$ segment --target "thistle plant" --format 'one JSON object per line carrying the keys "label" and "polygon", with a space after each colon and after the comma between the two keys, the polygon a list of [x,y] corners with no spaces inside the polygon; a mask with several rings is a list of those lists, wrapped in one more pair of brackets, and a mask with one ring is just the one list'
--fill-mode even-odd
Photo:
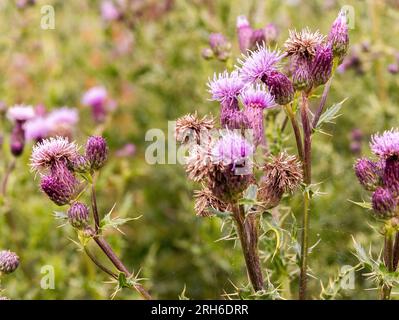
{"label": "thistle plant", "polygon": [[390,131],[386,131],[382,134],[377,134],[371,137],[370,148],[377,159],[361,158],[357,160],[354,166],[355,173],[362,187],[367,191],[372,192],[370,208],[375,219],[381,224],[380,233],[384,236],[383,255],[382,261],[376,262],[371,259],[368,260],[374,262],[370,264],[373,270],[371,274],[378,283],[380,290],[381,299],[390,299],[391,291],[393,286],[399,284],[399,279],[396,272],[398,267],[399,259],[399,213],[398,209],[399,189],[399,133],[398,129],[391,129]]}
{"label": "thistle plant", "polygon": [[[301,184],[303,191],[303,215],[299,262],[300,266],[299,285],[299,299],[307,299],[307,281],[308,267],[310,202],[314,194],[311,171],[312,165],[312,134],[320,132],[321,125],[336,118],[342,103],[336,104],[324,113],[324,110],[334,71],[347,52],[349,44],[345,13],[340,12],[327,37],[322,35],[319,31],[313,32],[307,27],[300,31],[291,30],[283,51],[266,47],[264,36],[257,39],[247,20],[239,17],[237,27],[241,50],[248,53],[239,59],[234,71],[225,71],[215,76],[208,83],[211,99],[220,103],[220,127],[215,129],[221,137],[215,138],[209,131],[213,128],[201,126],[201,123],[212,123],[210,119],[188,115],[178,120],[176,131],[180,141],[187,145],[189,150],[186,166],[189,179],[202,183],[203,189],[195,192],[197,214],[201,216],[210,216],[214,210],[228,212],[235,222],[237,235],[240,240],[250,280],[255,291],[265,290],[264,280],[258,252],[258,244],[261,218],[263,212],[273,209],[279,204],[284,194],[292,194]],[[289,155],[285,150],[275,152],[269,148],[265,137],[264,112],[272,108],[285,111],[287,119],[291,122],[296,143],[298,156]],[[310,100],[315,97],[314,93],[320,86],[325,86],[319,104],[312,118]],[[244,174],[232,174],[237,168],[237,162],[261,170],[262,174],[255,174],[251,171]],[[243,206],[245,195],[256,187],[256,203],[250,206]],[[201,133],[206,139],[187,139],[187,135],[192,138]],[[253,158],[257,150],[260,155],[260,162]],[[180,139],[183,131],[187,131],[185,140]],[[220,163],[219,158],[224,158],[228,162]],[[283,68],[285,60],[287,68]],[[220,133],[221,129],[228,132]]]}
{"label": "thistle plant", "polygon": [[[80,247],[94,263],[98,267],[117,282],[117,291],[125,287],[134,289],[145,299],[151,299],[150,295],[140,282],[138,275],[131,272],[116,254],[102,234],[105,229],[111,226],[116,228],[130,219],[111,218],[112,211],[102,218],[98,209],[96,193],[96,180],[100,169],[105,165],[108,155],[108,147],[104,138],[100,136],[92,136],[87,139],[84,154],[79,153],[78,146],[64,137],[54,137],[42,140],[34,146],[30,161],[32,171],[40,176],[40,188],[52,202],[59,206],[68,206],[67,211],[63,213],[57,212],[57,217],[67,221],[77,232],[80,243]],[[118,271],[111,270],[101,262],[97,258],[91,251],[88,245],[91,240],[95,242]],[[91,201],[90,209],[81,199],[88,189],[90,193]]]}
{"label": "thistle plant", "polygon": [[[17,254],[11,251],[7,250],[1,250],[0,253],[0,281],[3,275],[4,276],[13,273],[18,267],[20,263],[20,260]],[[8,298],[3,296],[1,296],[1,289],[0,292],[0,300],[8,300]]]}

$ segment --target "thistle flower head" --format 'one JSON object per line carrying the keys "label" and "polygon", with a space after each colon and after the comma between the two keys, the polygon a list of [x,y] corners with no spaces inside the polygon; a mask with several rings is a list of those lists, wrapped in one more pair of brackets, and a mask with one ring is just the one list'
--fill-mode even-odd
{"label": "thistle flower head", "polygon": [[388,158],[384,161],[379,161],[384,163],[383,173],[382,177],[383,183],[383,185],[391,191],[394,195],[395,196],[399,196],[399,157],[395,155]]}
{"label": "thistle flower head", "polygon": [[332,50],[330,45],[319,45],[316,50],[315,56],[311,64],[310,71],[313,81],[313,87],[317,87],[326,83],[331,76],[332,69],[333,65],[333,55]]}
{"label": "thistle flower head", "polygon": [[333,52],[335,56],[341,60],[346,54],[349,46],[349,36],[347,22],[347,17],[345,11],[341,10],[336,19],[332,25],[331,29],[328,36],[328,41],[332,47]]}
{"label": "thistle flower head", "polygon": [[82,229],[86,227],[88,223],[89,219],[89,211],[88,207],[84,204],[80,202],[74,202],[68,210],[67,214],[68,216],[68,220],[73,227],[78,229]]}
{"label": "thistle flower head", "polygon": [[185,168],[189,179],[197,182],[201,181],[205,179],[216,169],[214,164],[212,160],[211,150],[210,146],[205,146],[196,144],[191,146],[189,153],[185,160]]}
{"label": "thistle flower head", "polygon": [[82,100],[82,104],[84,105],[93,107],[99,105],[104,105],[108,97],[107,91],[106,91],[105,87],[101,86],[96,86],[91,88],[83,95]]}
{"label": "thistle flower head", "polygon": [[246,16],[245,15],[241,15],[237,17],[236,22],[236,26],[237,28],[250,27],[250,24]]}
{"label": "thistle flower head", "polygon": [[391,156],[399,156],[399,133],[398,129],[393,129],[386,131],[382,134],[376,134],[371,137],[370,147],[373,153],[382,158],[386,159]]}
{"label": "thistle flower head", "polygon": [[47,137],[49,132],[49,127],[46,118],[42,117],[36,117],[24,123],[25,139],[28,141],[39,141]]}
{"label": "thistle flower head", "polygon": [[382,162],[377,163],[367,158],[362,158],[357,160],[354,166],[355,173],[358,179],[360,184],[367,190],[372,191],[376,189],[381,183],[381,180],[384,169],[382,167]]}
{"label": "thistle flower head", "polygon": [[108,147],[106,142],[104,138],[100,136],[93,136],[89,137],[86,144],[85,153],[86,158],[88,159],[91,164],[91,168],[95,170],[97,170],[101,168],[105,163],[107,159],[108,155]]}
{"label": "thistle flower head", "polygon": [[50,167],[54,164],[59,161],[63,161],[72,162],[76,157],[78,153],[78,148],[74,142],[69,142],[68,138],[60,137],[51,137],[36,144],[33,148],[32,154],[30,160],[30,164],[33,170],[38,171],[46,169]]}
{"label": "thistle flower head", "polygon": [[310,69],[310,64],[308,60],[304,58],[300,57],[295,57],[295,60],[292,77],[292,82],[295,89],[300,91],[301,90],[307,91],[311,89],[313,82],[313,81]]}
{"label": "thistle flower head", "polygon": [[227,206],[224,202],[217,198],[209,188],[205,187],[201,190],[194,190],[195,207],[194,208],[197,216],[208,217],[214,215],[213,209],[222,212],[226,211]]}
{"label": "thistle flower head", "polygon": [[240,51],[244,53],[249,49],[252,47],[252,39],[253,31],[248,20],[245,16],[242,15],[237,17],[236,27],[238,40],[240,49]]}
{"label": "thistle flower head", "polygon": [[58,125],[72,125],[70,126],[77,124],[79,120],[79,116],[77,110],[73,108],[63,107],[62,108],[56,109],[52,111],[48,114],[47,119],[48,122],[50,127],[54,127]]}
{"label": "thistle flower head", "polygon": [[271,157],[270,162],[266,163],[263,168],[266,183],[272,185],[276,190],[280,190],[286,193],[291,193],[295,191],[298,187],[302,181],[303,177],[302,170],[302,165],[295,156],[283,152],[275,156]]}
{"label": "thistle flower head", "polygon": [[25,144],[25,135],[22,122],[16,122],[12,130],[11,136],[10,139],[10,145],[11,153],[16,157],[20,156],[22,154]]}
{"label": "thistle flower head", "polygon": [[18,255],[13,252],[6,250],[2,250],[4,251],[0,251],[0,275],[1,273],[8,274],[13,272],[18,268],[20,261]]}
{"label": "thistle flower head", "polygon": [[42,190],[56,205],[61,206],[69,204],[76,194],[79,183],[78,181],[71,172],[67,170],[63,170],[62,172],[53,173],[43,176],[40,183],[40,186]]}
{"label": "thistle flower head", "polygon": [[77,155],[73,160],[71,164],[70,163],[70,167],[74,172],[81,173],[86,173],[90,172],[91,168],[91,164],[89,160],[86,156],[81,155]]}
{"label": "thistle flower head", "polygon": [[222,103],[226,103],[231,104],[238,95],[241,90],[244,86],[244,84],[239,75],[237,71],[234,71],[230,73],[226,71],[218,75],[214,74],[213,80],[209,80],[208,84],[207,84],[212,97],[211,99]]}
{"label": "thistle flower head", "polygon": [[182,143],[185,143],[191,140],[191,137],[195,143],[200,143],[201,133],[211,130],[214,126],[214,120],[212,116],[203,116],[202,118],[198,117],[197,112],[193,114],[188,114],[176,120],[176,124],[175,133],[176,140]]}
{"label": "thistle flower head", "polygon": [[271,94],[274,98],[275,102],[280,105],[285,105],[292,101],[294,97],[294,88],[292,83],[288,77],[284,74],[278,71],[270,71],[265,78],[265,82]]}
{"label": "thistle flower head", "polygon": [[289,37],[284,44],[287,54],[308,59],[314,58],[316,51],[317,47],[323,42],[325,37],[318,31],[312,33],[309,28],[305,28],[299,32],[295,30],[289,30]]}
{"label": "thistle flower head", "polygon": [[241,65],[241,76],[242,80],[246,83],[252,83],[263,78],[267,74],[271,71],[276,69],[278,63],[282,57],[281,53],[277,50],[273,51],[263,46],[258,45],[256,51],[250,51],[247,56],[245,56],[243,60],[238,60]]}
{"label": "thistle flower head", "polygon": [[22,105],[16,105],[12,107],[10,107],[7,111],[7,117],[10,121],[15,122],[24,122],[31,119],[35,117],[35,113],[33,108],[32,106]]}
{"label": "thistle flower head", "polygon": [[241,100],[243,104],[247,107],[258,108],[264,109],[273,107],[275,105],[273,96],[266,90],[266,85],[256,84],[255,86],[253,85],[246,87],[241,93]]}
{"label": "thistle flower head", "polygon": [[216,52],[221,48],[227,45],[227,41],[225,36],[223,34],[219,33],[211,33],[209,36],[209,44],[212,50]]}
{"label": "thistle flower head", "polygon": [[254,150],[254,146],[252,145],[244,138],[238,133],[230,130],[226,130],[222,135],[222,136],[215,144],[212,150],[212,154],[215,162],[217,163],[221,163],[225,165],[234,164],[232,165],[240,164],[244,163],[253,154]]}
{"label": "thistle flower head", "polygon": [[251,128],[251,124],[246,113],[241,110],[234,110],[225,115],[223,120],[222,123],[222,127],[225,128],[232,130],[242,130],[242,131]]}
{"label": "thistle flower head", "polygon": [[378,187],[374,192],[372,196],[372,206],[378,218],[382,218],[385,219],[390,218],[396,215],[395,211],[397,204],[397,200],[389,189],[381,187]]}

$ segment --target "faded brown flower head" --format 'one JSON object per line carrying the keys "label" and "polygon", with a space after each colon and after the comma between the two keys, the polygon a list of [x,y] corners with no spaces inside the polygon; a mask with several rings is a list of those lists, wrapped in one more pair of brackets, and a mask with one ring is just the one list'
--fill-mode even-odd
{"label": "faded brown flower head", "polygon": [[219,211],[223,212],[227,210],[227,204],[217,198],[209,188],[205,187],[201,190],[195,190],[194,193],[195,205],[195,209],[197,216],[206,217],[212,216],[215,213],[211,211],[211,207]]}
{"label": "faded brown flower head", "polygon": [[214,126],[214,117],[205,115],[201,118],[198,117],[197,112],[193,114],[188,114],[176,120],[176,125],[175,134],[176,140],[182,143],[193,142],[200,144],[201,136],[202,134],[206,134],[207,131],[211,130]]}
{"label": "faded brown flower head", "polygon": [[215,169],[215,165],[212,160],[211,149],[207,146],[193,145],[189,151],[189,155],[186,159],[186,163],[185,168],[189,179],[198,182],[204,179],[210,175]]}
{"label": "faded brown flower head", "polygon": [[278,155],[273,157],[272,157],[270,162],[264,165],[263,170],[265,174],[262,178],[260,185],[258,196],[260,201],[262,201],[267,209],[274,207],[280,202],[281,198],[284,193],[292,193],[299,185],[302,181],[303,177],[301,164],[296,157],[283,152]]}
{"label": "faded brown flower head", "polygon": [[284,45],[286,49],[287,54],[305,58],[310,59],[314,57],[316,52],[316,48],[324,41],[325,37],[318,31],[312,33],[309,28],[305,28],[299,32],[295,30],[289,30],[289,37],[286,41]]}

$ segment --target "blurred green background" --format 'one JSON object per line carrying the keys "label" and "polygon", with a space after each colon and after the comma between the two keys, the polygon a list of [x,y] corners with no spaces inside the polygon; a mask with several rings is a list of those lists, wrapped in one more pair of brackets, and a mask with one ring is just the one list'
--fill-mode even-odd
{"label": "blurred green background", "polygon": [[[187,298],[218,299],[224,294],[234,291],[233,284],[246,284],[244,262],[239,249],[230,241],[217,241],[221,236],[221,221],[216,218],[205,219],[194,216],[192,193],[195,186],[187,182],[182,165],[148,165],[145,160],[145,134],[151,127],[167,131],[168,122],[190,112],[218,114],[218,104],[209,101],[206,84],[210,76],[225,69],[225,64],[215,60],[207,61],[200,56],[211,32],[223,32],[233,45],[233,57],[239,57],[235,28],[236,17],[245,13],[256,28],[274,22],[280,31],[278,43],[281,47],[290,29],[308,27],[326,34],[340,9],[344,5],[353,6],[355,14],[354,28],[350,30],[351,54],[359,60],[354,67],[336,75],[327,105],[348,98],[336,123],[324,129],[329,135],[317,135],[314,140],[314,158],[313,180],[321,183],[320,189],[324,194],[314,200],[311,221],[312,243],[321,240],[310,256],[310,266],[317,279],[310,280],[311,297],[319,298],[321,281],[325,284],[344,265],[354,265],[352,235],[367,248],[371,242],[376,253],[380,251],[381,239],[369,224],[376,225],[369,213],[348,201],[367,199],[357,182],[352,169],[356,156],[350,148],[352,129],[360,129],[364,135],[362,153],[369,154],[368,143],[370,134],[397,126],[399,75],[387,72],[388,64],[397,63],[396,49],[399,32],[399,1],[314,1],[248,0],[244,1],[208,0],[133,1],[138,5],[129,14],[129,21],[104,22],[100,10],[101,1],[78,0],[66,1],[36,1],[35,5],[18,8],[13,1],[0,0],[0,98],[8,106],[19,103],[36,105],[42,103],[49,109],[65,105],[79,108],[80,118],[77,142],[84,143],[85,137],[95,131],[89,110],[80,104],[82,94],[92,85],[104,85],[118,106],[104,132],[110,146],[111,158],[99,177],[98,194],[100,210],[105,214],[116,202],[115,215],[123,217],[142,217],[123,226],[124,235],[108,231],[107,237],[128,266],[147,280],[142,283],[158,298],[177,299],[184,290]],[[28,166],[31,145],[28,145],[9,181],[8,194],[0,210],[0,248],[16,251],[21,256],[21,266],[16,273],[2,279],[4,294],[13,299],[108,299],[114,290],[106,275],[97,270],[71,240],[77,237],[70,226],[61,227],[51,212],[58,209],[38,189],[38,183]],[[342,298],[355,299],[373,299],[378,292],[364,290],[373,286],[359,271],[356,275],[355,289],[344,291]],[[55,30],[40,29],[41,5],[51,4],[55,10]],[[8,136],[12,126],[2,121],[3,148],[0,157],[0,177],[9,161]],[[40,287],[44,265],[52,265],[55,269],[55,290],[45,290]],[[134,143],[138,149],[133,157],[117,158],[114,153],[126,143]],[[290,204],[299,221],[301,201],[298,195]],[[139,298],[133,291],[118,292],[117,299]],[[295,152],[292,132],[286,130],[286,146]],[[10,213],[14,221],[10,224],[6,217]]]}

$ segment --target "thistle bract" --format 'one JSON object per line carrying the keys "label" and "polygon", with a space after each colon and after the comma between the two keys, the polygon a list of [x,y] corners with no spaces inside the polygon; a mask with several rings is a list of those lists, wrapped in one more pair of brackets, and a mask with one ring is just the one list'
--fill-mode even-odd
{"label": "thistle bract", "polygon": [[6,250],[2,250],[4,251],[0,251],[0,273],[8,274],[13,272],[18,268],[20,261],[19,262],[19,257],[13,252]]}
{"label": "thistle bract", "polygon": [[68,220],[73,227],[78,229],[82,229],[87,226],[89,219],[89,211],[88,207],[84,204],[79,202],[76,202],[72,204],[67,213],[68,217]]}
{"label": "thistle bract", "polygon": [[97,170],[101,168],[105,163],[107,159],[108,155],[108,147],[106,142],[104,138],[100,136],[92,136],[87,140],[86,147],[86,152],[85,156],[89,161],[93,170]]}

